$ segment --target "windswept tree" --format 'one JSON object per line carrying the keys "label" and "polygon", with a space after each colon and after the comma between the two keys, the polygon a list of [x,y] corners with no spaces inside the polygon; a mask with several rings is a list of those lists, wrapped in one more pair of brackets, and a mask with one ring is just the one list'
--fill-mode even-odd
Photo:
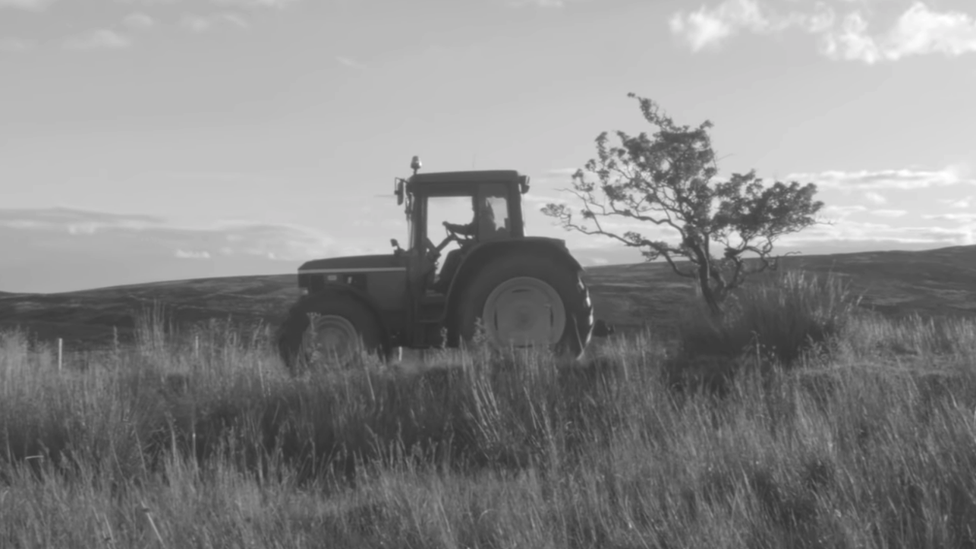
{"label": "windswept tree", "polygon": [[[627,97],[637,98],[644,118],[659,129],[651,139],[643,132],[635,138],[618,130],[619,146],[608,147],[608,133],[603,131],[596,140],[598,158],[592,159],[572,176],[572,189],[564,189],[582,201],[582,207],[575,212],[566,204],[548,203],[541,212],[557,219],[566,230],[575,230],[588,235],[603,235],[630,247],[639,248],[648,262],[664,257],[676,274],[696,281],[713,315],[721,315],[723,301],[750,275],[777,268],[779,258],[771,255],[776,238],[818,223],[813,217],[824,205],[812,200],[817,188],[811,183],[802,187],[796,182],[764,186],[753,170],[746,174],[733,174],[728,181],[715,181],[717,169],[715,156],[707,130],[713,125],[707,120],[698,127],[678,126],[651,100],[631,94]],[[613,230],[612,225],[633,225],[642,223],[670,229],[678,242],[654,240],[635,230],[623,232]],[[721,257],[713,256],[713,249],[724,247]],[[748,265],[744,256],[749,253],[757,257]],[[686,258],[691,264],[678,265],[680,258]]]}

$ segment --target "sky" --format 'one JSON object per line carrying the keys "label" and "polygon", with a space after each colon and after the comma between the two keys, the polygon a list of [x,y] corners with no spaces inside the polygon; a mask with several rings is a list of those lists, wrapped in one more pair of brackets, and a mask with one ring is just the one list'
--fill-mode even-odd
{"label": "sky", "polygon": [[[818,225],[779,239],[777,251],[812,254],[894,249],[915,250],[976,243],[976,4],[969,0],[642,0],[0,0],[0,292],[50,292],[198,277],[292,273],[307,259],[391,251],[389,238],[406,239],[406,226],[392,193],[394,178],[410,176],[410,157],[420,155],[424,172],[514,168],[533,179],[525,204],[527,234],[563,238],[584,265],[637,263],[641,256],[607,238],[567,232],[538,211],[547,201],[569,200],[570,174],[596,155],[594,140],[601,131],[654,132],[628,92],[652,99],[678,124],[695,126],[709,119],[721,177],[753,170],[766,181],[816,183],[829,225]],[[670,238],[645,227],[647,236]]]}

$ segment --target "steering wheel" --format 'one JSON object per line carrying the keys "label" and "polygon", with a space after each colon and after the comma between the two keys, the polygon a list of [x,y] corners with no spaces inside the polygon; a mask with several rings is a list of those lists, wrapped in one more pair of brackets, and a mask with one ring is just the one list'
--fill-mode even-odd
{"label": "steering wheel", "polygon": [[444,244],[452,240],[456,241],[460,244],[463,244],[473,239],[473,237],[466,235],[462,235],[456,232],[450,227],[453,225],[445,221],[443,224],[445,228],[447,235],[447,239]]}
{"label": "steering wheel", "polygon": [[447,235],[445,239],[440,244],[435,246],[428,236],[426,240],[428,251],[428,255],[434,260],[439,257],[442,251],[450,242],[455,241],[462,245],[472,240],[473,238],[458,233],[451,229],[451,224],[445,221],[443,224]]}

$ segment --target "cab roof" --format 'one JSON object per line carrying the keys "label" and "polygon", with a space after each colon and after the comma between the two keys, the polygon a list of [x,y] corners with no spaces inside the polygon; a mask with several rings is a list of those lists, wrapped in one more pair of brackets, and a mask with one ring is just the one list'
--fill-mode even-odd
{"label": "cab roof", "polygon": [[411,176],[410,182],[415,184],[436,183],[448,183],[452,182],[463,183],[469,183],[491,181],[513,181],[518,179],[521,175],[515,170],[483,170],[481,171],[461,171],[449,172],[421,173]]}

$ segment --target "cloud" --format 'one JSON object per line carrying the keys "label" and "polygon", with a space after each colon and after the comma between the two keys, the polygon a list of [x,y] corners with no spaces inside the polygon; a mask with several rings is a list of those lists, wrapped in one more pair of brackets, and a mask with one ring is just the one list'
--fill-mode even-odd
{"label": "cloud", "polygon": [[578,170],[578,168],[558,168],[552,169],[546,171],[545,173],[552,175],[573,176]]}
{"label": "cloud", "polygon": [[976,52],[976,19],[959,11],[934,12],[921,2],[916,2],[900,17],[887,36],[883,48],[883,55],[890,60],[895,60],[908,55],[939,53],[949,56],[956,56],[970,52]]}
{"label": "cloud", "polygon": [[233,13],[226,13],[218,14],[217,17],[240,28],[245,29],[250,27],[250,24],[245,17],[239,14]]}
{"label": "cloud", "polygon": [[0,275],[0,291],[62,291],[111,285],[214,276],[293,272],[301,262],[316,258],[364,252],[355,239],[346,239],[341,246],[337,240],[315,228],[286,224],[234,222],[217,222],[207,226],[178,226],[158,217],[139,215],[124,215],[65,208],[46,209],[0,209]]}
{"label": "cloud", "polygon": [[866,207],[861,205],[838,206],[836,205],[827,205],[821,210],[824,214],[833,216],[846,217],[850,216],[851,214],[868,211]]}
{"label": "cloud", "polygon": [[[295,4],[300,4],[303,0],[210,0],[210,3],[218,5],[226,6],[237,9],[283,9]],[[173,4],[181,2],[183,0],[115,0],[124,3],[146,5]]]}
{"label": "cloud", "polygon": [[339,55],[335,56],[336,61],[343,65],[348,67],[362,70],[369,68],[364,65],[351,58]]}
{"label": "cloud", "polygon": [[783,236],[780,241],[783,245],[792,246],[816,242],[822,243],[853,242],[867,243],[881,241],[909,244],[954,245],[963,245],[972,243],[973,229],[976,225],[967,226],[963,225],[951,228],[932,226],[894,226],[886,224],[845,219],[838,221],[832,225],[816,225],[808,228],[801,232]]}
{"label": "cloud", "polygon": [[906,190],[915,190],[956,185],[961,184],[976,185],[976,179],[963,178],[956,169],[948,168],[940,170],[914,170],[910,169],[844,172],[840,171],[826,171],[818,173],[795,173],[787,175],[787,179],[805,182],[814,182],[819,188],[836,189],[848,192],[853,191],[869,191],[889,189]]}
{"label": "cloud", "polygon": [[0,224],[7,226],[17,225],[25,227],[58,231],[68,231],[69,226],[90,225],[96,228],[103,227],[116,227],[136,230],[163,224],[163,219],[158,217],[145,215],[119,214],[92,211],[72,208],[59,207],[47,209],[0,209]]}
{"label": "cloud", "polygon": [[821,53],[832,59],[856,61],[872,64],[885,60],[894,61],[912,55],[940,54],[948,56],[957,56],[976,51],[976,21],[974,17],[959,11],[934,11],[922,2],[915,2],[900,15],[892,27],[885,32],[873,35],[868,32],[869,22],[858,6],[839,18],[833,7],[817,2],[812,11],[778,14],[761,6],[757,0],[725,0],[712,9],[704,6],[692,13],[677,12],[669,19],[670,31],[686,42],[694,53],[704,49],[716,49],[731,37],[743,31],[759,34],[774,34],[790,29],[795,29],[817,36]]}
{"label": "cloud", "polygon": [[64,44],[66,48],[80,50],[109,49],[120,49],[128,47],[131,43],[130,39],[115,31],[108,29],[98,29],[78,36],[67,39]]}
{"label": "cloud", "polygon": [[669,26],[672,33],[684,37],[694,52],[709,47],[716,47],[727,38],[735,34],[741,29],[763,32],[771,24],[761,13],[758,4],[753,0],[726,0],[714,9],[701,8],[687,15],[680,13],[674,14],[669,21]]}
{"label": "cloud", "polygon": [[976,204],[976,196],[970,195],[960,199],[948,199],[940,200],[940,202],[946,204],[952,208],[969,208]]}
{"label": "cloud", "polygon": [[179,248],[175,253],[175,258],[186,259],[210,259],[211,255],[205,251],[185,251]]}
{"label": "cloud", "polygon": [[550,203],[565,204],[569,202],[564,198],[535,194],[530,192],[522,195],[521,199],[522,203],[534,206],[543,206]]}
{"label": "cloud", "polygon": [[905,210],[881,209],[883,210],[872,210],[868,212],[872,215],[882,217],[900,217],[906,215],[908,212]]}
{"label": "cloud", "polygon": [[220,25],[224,25],[229,24],[239,28],[245,29],[250,27],[248,22],[243,16],[233,13],[222,13],[203,16],[192,14],[185,14],[180,21],[180,26],[191,31],[199,33],[208,31]]}
{"label": "cloud", "polygon": [[113,235],[117,237],[143,239],[148,243],[162,244],[171,249],[203,249],[217,251],[227,248],[227,255],[238,254],[265,256],[271,253],[284,260],[295,260],[328,253],[336,243],[334,239],[311,228],[288,224],[259,224],[229,221],[217,222],[208,227],[178,227],[168,223],[163,219],[155,216],[114,214],[69,208],[46,209],[0,209],[0,227],[23,230],[42,235]]}
{"label": "cloud", "polygon": [[872,191],[864,193],[864,197],[869,201],[875,204],[882,205],[887,203],[887,199],[879,193]]}
{"label": "cloud", "polygon": [[154,26],[155,22],[150,16],[140,12],[136,12],[128,15],[122,21],[123,25],[130,28],[138,30],[146,29]]}
{"label": "cloud", "polygon": [[0,8],[8,7],[34,11],[40,11],[45,9],[48,5],[52,4],[55,0],[0,0]]}
{"label": "cloud", "polygon": [[204,32],[210,29],[213,24],[210,18],[190,14],[186,14],[181,18],[180,25],[184,28],[196,32]]}
{"label": "cloud", "polygon": [[976,222],[976,213],[944,213],[942,214],[936,214],[923,216],[924,219],[935,220],[941,220],[962,223]]}
{"label": "cloud", "polygon": [[214,3],[244,8],[268,8],[283,9],[295,4],[299,3],[303,0],[212,0]]}
{"label": "cloud", "polygon": [[569,0],[510,0],[509,4],[516,7],[530,5],[545,8],[561,8],[565,6]]}
{"label": "cloud", "polygon": [[13,52],[19,52],[29,50],[34,46],[34,42],[25,39],[14,37],[7,37],[3,38],[0,38],[0,51]]}
{"label": "cloud", "polygon": [[68,233],[74,235],[90,235],[94,234],[98,228],[97,224],[91,223],[85,223],[81,224],[71,224],[67,226]]}

